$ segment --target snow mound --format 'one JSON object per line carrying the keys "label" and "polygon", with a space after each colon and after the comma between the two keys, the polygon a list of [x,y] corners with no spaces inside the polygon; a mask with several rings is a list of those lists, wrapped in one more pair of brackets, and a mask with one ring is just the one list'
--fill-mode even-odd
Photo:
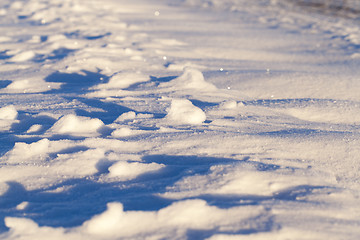
{"label": "snow mound", "polygon": [[121,161],[116,163],[109,168],[109,177],[116,177],[124,181],[134,179],[140,175],[151,172],[157,171],[166,166],[162,164],[152,163],[128,162],[124,161]]}
{"label": "snow mound", "polygon": [[16,206],[16,209],[19,210],[23,210],[27,208],[29,204],[29,202],[25,201],[21,203]]}
{"label": "snow mound", "polygon": [[166,88],[183,89],[194,89],[204,91],[213,91],[217,89],[213,84],[206,82],[202,73],[198,70],[193,68],[187,67],[185,67],[183,74],[169,82],[163,83],[159,86],[162,87]]}
{"label": "snow mound", "polygon": [[169,66],[167,68],[168,70],[173,71],[183,71],[187,68],[200,69],[204,69],[207,67],[196,64],[195,64],[191,62],[176,62],[169,64]]}
{"label": "snow mound", "polygon": [[115,121],[116,122],[122,122],[132,120],[134,120],[136,116],[136,113],[132,111],[128,112],[126,112],[120,115]]}
{"label": "snow mound", "polygon": [[23,51],[25,52],[21,52],[15,55],[11,58],[10,59],[11,62],[22,62],[30,60],[34,57],[35,57],[36,54],[32,51]]}
{"label": "snow mound", "polygon": [[42,125],[38,124],[35,124],[31,126],[26,132],[26,133],[31,134],[35,133],[41,130],[42,129]]}
{"label": "snow mound", "polygon": [[[49,227],[39,227],[39,225],[33,221],[29,219],[24,218],[7,217],[5,220],[5,225],[12,229],[14,231],[5,238],[10,239],[33,239],[43,240],[48,239],[59,240],[65,238],[71,240],[79,239],[79,236],[68,235],[70,234],[65,235],[65,230],[62,228],[56,229]],[[22,236],[27,236],[24,238]]]}
{"label": "snow mound", "polygon": [[184,99],[173,99],[171,103],[171,107],[168,109],[168,113],[165,118],[165,119],[169,121],[173,124],[195,124],[195,125],[203,123],[206,119],[206,114],[199,108],[193,105],[190,100]]}
{"label": "snow mound", "polygon": [[15,120],[17,118],[18,114],[18,113],[14,106],[12,105],[8,106],[5,107],[1,108],[0,109],[0,120]]}
{"label": "snow mound", "polygon": [[116,138],[132,136],[142,134],[146,132],[147,131],[139,130],[134,130],[130,128],[126,127],[122,127],[122,128],[117,129],[112,132],[111,135],[112,137]]}
{"label": "snow mound", "polygon": [[10,105],[2,108],[0,108],[0,131],[8,131],[11,127],[11,125],[15,122],[18,115],[18,113],[14,106]]}
{"label": "snow mound", "polygon": [[119,137],[125,137],[133,135],[133,131],[130,128],[126,127],[122,127],[124,128],[117,129],[111,133],[111,136],[116,138]]}
{"label": "snow mound", "polygon": [[24,161],[25,160],[29,160],[33,158],[37,160],[37,161],[42,160],[47,158],[49,152],[50,142],[49,140],[45,138],[33,143],[29,144],[22,142],[16,142],[15,145],[12,150],[7,153],[6,155],[8,162],[16,163],[20,163]]}
{"label": "snow mound", "polygon": [[140,113],[136,114],[135,112],[131,111],[121,114],[114,122],[115,123],[122,123],[132,121],[139,119],[149,119],[154,117],[154,115],[152,114],[144,114]]}
{"label": "snow mound", "polygon": [[49,90],[60,87],[61,83],[51,83],[51,85],[43,80],[43,79],[36,77],[26,77],[26,79],[23,79],[23,78],[15,80],[4,89],[2,90],[3,92],[12,93],[36,93],[49,91]]}
{"label": "snow mound", "polygon": [[[6,36],[1,36],[0,39],[0,43],[4,42],[8,42],[11,41],[11,38]],[[0,17],[1,15],[1,9],[0,11]]]}
{"label": "snow mound", "polygon": [[6,217],[5,224],[11,231],[6,235],[7,239],[19,239],[19,236],[26,236],[27,239],[89,239],[185,239],[189,230],[203,230],[226,229],[231,232],[244,230],[248,230],[248,220],[266,214],[266,211],[261,207],[257,206],[243,207],[243,206],[226,209],[222,209],[214,206],[210,206],[203,200],[196,199],[176,202],[167,207],[163,208],[158,211],[124,211],[123,205],[118,202],[112,202],[107,204],[107,210],[85,222],[80,227],[67,229],[61,227],[57,228],[44,226],[40,226],[32,220],[24,218]]}
{"label": "snow mound", "polygon": [[57,154],[57,158],[53,160],[52,169],[60,173],[64,176],[74,177],[74,176],[78,177],[82,177],[95,174],[100,170],[96,167],[101,161],[104,157],[104,152],[102,148],[98,149],[90,149],[85,151],[81,151],[76,153],[62,154]]}
{"label": "snow mound", "polygon": [[115,89],[119,88],[122,89],[127,88],[134,84],[139,83],[146,82],[150,80],[150,76],[137,72],[138,73],[128,72],[123,72],[115,74],[111,77],[108,83],[101,84],[95,87],[95,89]]}
{"label": "snow mound", "polygon": [[227,110],[228,109],[234,109],[238,107],[238,103],[236,101],[232,100],[227,100],[229,101],[225,101],[220,104],[219,107],[221,109]]}
{"label": "snow mound", "polygon": [[236,228],[240,228],[247,219],[260,215],[264,210],[260,207],[235,207],[227,209],[222,209],[212,206],[207,205],[206,201],[200,200],[187,200],[176,202],[169,206],[158,211],[124,211],[122,203],[113,202],[107,205],[108,209],[103,213],[96,216],[83,224],[83,231],[94,236],[100,236],[106,238],[124,238],[128,237],[136,239],[139,238],[145,234],[150,235],[155,239],[183,239],[188,229],[213,229],[219,227],[229,227],[234,230],[230,225],[236,223]]}
{"label": "snow mound", "polygon": [[62,117],[50,128],[48,132],[54,134],[66,134],[78,136],[93,136],[100,135],[100,131],[105,127],[104,123],[99,119],[95,119],[97,118],[92,119],[87,117],[82,117],[71,114]]}
{"label": "snow mound", "polygon": [[6,89],[11,90],[22,90],[27,88],[31,86],[31,82],[30,84],[29,80],[18,80],[20,81],[15,81],[10,84],[6,87]]}

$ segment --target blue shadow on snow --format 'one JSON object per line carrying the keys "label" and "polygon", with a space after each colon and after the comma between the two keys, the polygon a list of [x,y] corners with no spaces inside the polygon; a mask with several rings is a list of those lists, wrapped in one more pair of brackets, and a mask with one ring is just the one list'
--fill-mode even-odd
{"label": "blue shadow on snow", "polygon": [[[173,186],[176,182],[185,177],[199,175],[208,173],[213,165],[252,164],[259,171],[274,171],[280,167],[276,165],[254,162],[247,158],[240,160],[210,157],[157,155],[143,156],[143,162],[164,164],[166,167],[159,171],[144,174],[132,180],[126,181],[103,182],[96,179],[107,173],[107,169],[114,163],[101,161],[97,166],[99,173],[90,178],[70,179],[44,189],[40,189],[27,191],[22,185],[16,182],[8,182],[9,187],[6,193],[0,196],[0,233],[8,230],[3,221],[6,216],[31,218],[41,226],[62,227],[73,227],[78,226],[95,215],[105,211],[107,202],[122,202],[125,211],[155,211],[170,205],[174,202],[182,199],[170,199],[162,198],[159,194],[166,192],[168,187]],[[205,200],[208,204],[223,208],[244,205],[260,205],[264,202],[275,201],[301,201],[298,197],[310,195],[314,189],[329,189],[328,187],[320,186],[302,185],[283,190],[271,196],[251,195],[213,195],[209,194],[192,197]],[[253,232],[268,231],[273,228],[274,223],[269,216],[264,216],[263,227],[255,229],[246,229],[238,234],[248,234]],[[189,239],[197,239],[213,235],[214,230],[197,230],[187,232]],[[26,200],[29,204],[24,210],[17,210],[16,206]],[[61,152],[74,152],[86,150],[82,148],[72,148]],[[66,189],[62,191],[55,191],[58,189]]]}

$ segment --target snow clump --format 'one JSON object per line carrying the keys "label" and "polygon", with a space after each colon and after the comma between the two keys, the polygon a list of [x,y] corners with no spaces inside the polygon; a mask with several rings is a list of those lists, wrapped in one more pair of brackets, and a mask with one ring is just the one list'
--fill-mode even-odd
{"label": "snow clump", "polygon": [[[208,205],[204,200],[195,199],[193,200],[187,200],[176,202],[158,211],[124,211],[123,205],[118,202],[112,202],[107,204],[107,210],[85,222],[81,227],[82,231],[90,235],[110,239],[126,238],[137,239],[141,239],[145,236],[151,236],[155,239],[185,239],[184,236],[189,229],[196,229],[207,230],[219,228],[228,229],[234,231],[238,229],[230,225],[240,226],[251,218],[256,217],[263,213],[263,208],[258,206],[248,207],[235,207],[227,209],[223,209]],[[8,219],[14,218],[6,218],[6,225],[12,229],[21,227],[17,224],[8,224]]]}
{"label": "snow clump", "polygon": [[21,52],[17,54],[10,59],[10,61],[15,62],[22,62],[27,61],[33,58],[36,54],[32,51],[23,51],[25,52]]}
{"label": "snow clump", "polygon": [[13,123],[17,121],[16,118],[17,120],[18,113],[14,106],[10,105],[2,108],[0,108],[0,131],[8,131],[11,127]]}
{"label": "snow clump", "polygon": [[58,134],[66,134],[78,136],[99,135],[102,128],[103,129],[104,128],[104,124],[101,120],[96,118],[92,119],[87,117],[82,117],[71,114],[62,117],[49,129],[49,133]]}
{"label": "snow clump", "polygon": [[47,158],[48,156],[50,146],[50,142],[48,139],[44,138],[36,142],[28,144],[24,142],[16,142],[14,148],[6,154],[7,161],[13,163],[20,163],[25,160],[29,160],[34,159],[32,160],[40,161]]}
{"label": "snow clump", "polygon": [[120,178],[120,179],[125,181],[134,179],[140,175],[145,173],[157,171],[166,166],[164,164],[150,163],[130,162],[122,161],[121,161],[116,163],[109,168],[109,177],[115,177]]}
{"label": "snow clump", "polygon": [[175,202],[168,206],[157,211],[125,211],[122,203],[116,202],[111,202],[107,204],[107,210],[93,217],[78,227],[71,228],[70,231],[61,227],[56,228],[45,226],[40,226],[31,219],[12,217],[6,217],[3,222],[10,230],[7,239],[19,239],[19,236],[26,236],[30,239],[117,239],[143,239],[147,236],[152,239],[185,239],[186,233],[190,230],[200,230],[225,229],[234,232],[247,225],[250,219],[264,215],[265,211],[262,206],[240,206],[224,209],[208,205],[205,200],[195,199]]}
{"label": "snow clump", "polygon": [[15,120],[17,118],[18,114],[18,113],[14,106],[10,105],[2,108],[0,108],[0,120]]}
{"label": "snow clump", "polygon": [[121,128],[114,130],[111,134],[112,137],[117,138],[133,136],[145,133],[147,131],[139,130],[135,130],[128,127],[121,127]]}
{"label": "snow clump", "polygon": [[138,72],[134,73],[130,72],[122,72],[116,74],[111,77],[108,83],[101,84],[97,86],[96,85],[96,89],[124,89],[129,87],[134,84],[139,83],[146,82],[150,80],[149,76]]}
{"label": "snow clump", "polygon": [[206,82],[202,73],[198,70],[193,68],[187,67],[185,67],[183,74],[169,82],[163,83],[159,86],[162,87],[166,88],[183,89],[192,89],[201,90],[212,91],[217,89],[213,84]]}
{"label": "snow clump", "polygon": [[168,108],[168,113],[164,119],[168,120],[173,124],[192,124],[197,125],[203,123],[206,119],[206,114],[199,108],[193,105],[190,100],[184,99],[173,99],[171,103],[171,106],[169,110]]}
{"label": "snow clump", "polygon": [[121,122],[130,120],[134,120],[136,116],[136,113],[132,111],[128,111],[130,112],[126,112],[120,115],[115,121],[116,122]]}

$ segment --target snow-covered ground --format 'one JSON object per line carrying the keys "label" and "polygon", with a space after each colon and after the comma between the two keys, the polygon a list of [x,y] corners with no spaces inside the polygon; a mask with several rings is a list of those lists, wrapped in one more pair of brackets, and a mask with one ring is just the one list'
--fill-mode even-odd
{"label": "snow-covered ground", "polygon": [[1,0],[0,8],[0,239],[255,239],[360,239],[360,26],[354,15],[331,14],[297,5],[293,1],[259,0],[133,0]]}

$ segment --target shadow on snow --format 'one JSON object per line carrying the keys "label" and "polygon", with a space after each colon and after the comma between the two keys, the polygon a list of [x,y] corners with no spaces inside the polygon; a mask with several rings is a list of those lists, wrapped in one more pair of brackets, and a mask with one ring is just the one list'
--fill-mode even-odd
{"label": "shadow on snow", "polygon": [[[99,173],[90,178],[70,179],[47,188],[27,191],[22,185],[16,182],[7,182],[9,187],[6,193],[0,196],[0,233],[7,230],[3,220],[6,216],[31,218],[41,226],[62,227],[71,227],[78,226],[95,215],[105,211],[107,202],[122,202],[125,211],[156,211],[182,199],[170,199],[162,198],[159,194],[164,193],[179,180],[185,177],[204,174],[208,173],[213,165],[250,164],[254,165],[257,171],[274,171],[280,167],[276,165],[254,162],[247,158],[240,160],[222,158],[189,156],[151,155],[143,157],[143,162],[164,164],[166,167],[158,172],[146,173],[132,180],[126,181],[102,182],[96,179],[104,176],[113,162],[99,162],[98,167]],[[286,189],[271,196],[251,195],[213,195],[209,194],[192,197],[205,200],[208,204],[223,208],[244,205],[260,205],[265,201],[298,201],[299,197],[310,195],[313,189],[329,189],[328,187],[320,186],[301,185]],[[267,216],[264,220],[264,228],[249,230],[240,234],[248,234],[255,231],[269,231],[272,227],[273,221]],[[196,231],[188,231],[188,237],[193,240],[200,236],[208,236],[212,231]],[[23,210],[17,210],[16,206],[25,201],[30,204]],[[84,150],[80,149],[68,149],[70,153]],[[58,189],[66,189],[61,191]]]}
{"label": "shadow on snow", "polygon": [[101,83],[105,83],[110,79],[105,75],[101,74],[83,70],[82,73],[84,74],[74,73],[68,73],[56,72],[51,74],[45,78],[45,81],[48,82],[62,83],[61,89],[54,89],[50,91],[46,92],[47,94],[60,93],[73,93],[82,94],[86,92],[89,88]]}

